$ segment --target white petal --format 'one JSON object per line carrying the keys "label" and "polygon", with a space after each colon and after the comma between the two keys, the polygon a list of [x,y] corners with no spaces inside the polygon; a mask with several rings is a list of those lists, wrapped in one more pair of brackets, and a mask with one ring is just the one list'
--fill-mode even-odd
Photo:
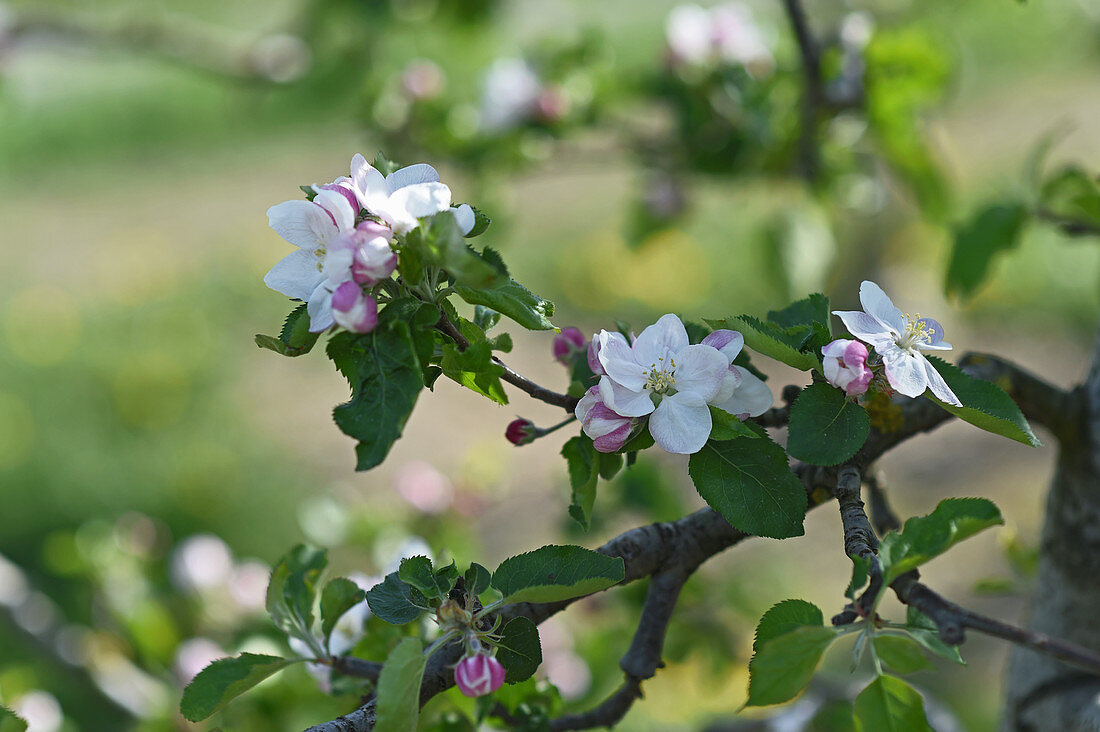
{"label": "white petal", "polygon": [[463,235],[467,234],[474,228],[476,221],[476,217],[472,207],[467,204],[462,204],[456,207],[452,207],[451,210]]}
{"label": "white petal", "polygon": [[305,301],[309,299],[317,285],[324,279],[317,266],[320,261],[312,251],[297,250],[278,262],[265,276],[264,281],[268,287],[287,296]]}
{"label": "white petal", "polygon": [[689,392],[679,392],[662,400],[650,417],[649,429],[656,443],[670,453],[683,454],[691,454],[699,451],[707,441],[712,427],[712,421],[709,409],[704,400]]}
{"label": "white petal", "polygon": [[872,281],[867,280],[862,283],[860,289],[860,299],[865,311],[884,325],[901,333],[905,331],[906,321],[904,314],[896,307],[882,289]]}
{"label": "white petal", "polygon": [[734,415],[748,414],[753,417],[761,415],[773,405],[774,398],[768,386],[760,379],[744,368],[736,365],[730,368],[737,372],[741,379],[740,385],[729,400],[716,406]]}
{"label": "white petal", "polygon": [[361,202],[366,207],[367,199],[386,198],[390,193],[384,176],[366,161],[362,155],[357,153],[352,159],[350,168],[351,178]]}
{"label": "white petal", "polygon": [[339,231],[348,231],[355,227],[355,214],[346,198],[341,194],[331,190],[316,191],[314,202],[331,214]]}
{"label": "white petal", "polygon": [[649,392],[644,390],[632,390],[617,383],[610,377],[606,375],[601,377],[599,385],[600,395],[604,404],[615,412],[625,417],[639,417],[647,415],[654,411],[654,405]]}
{"label": "white petal", "polygon": [[428,182],[409,185],[399,189],[389,199],[390,206],[395,210],[402,210],[414,218],[422,218],[446,210],[450,207],[451,195],[450,189],[446,185],[436,182]]}
{"label": "white petal", "polygon": [[304,200],[291,200],[270,207],[267,212],[270,227],[289,243],[307,250],[315,249],[325,241],[338,233],[338,229],[329,214],[317,204]]}
{"label": "white petal", "polygon": [[315,289],[309,298],[307,309],[310,321],[310,332],[319,333],[334,325],[332,309],[332,293],[322,281]]}
{"label": "white petal", "polygon": [[678,392],[691,392],[699,396],[705,402],[709,401],[717,395],[729,370],[729,360],[720,352],[711,346],[699,344],[700,345],[690,345],[674,355],[676,387]]}
{"label": "white petal", "polygon": [[833,314],[840,318],[849,332],[854,336],[866,342],[876,346],[894,342],[894,336],[875,318],[861,311],[833,311]]}
{"label": "white petal", "polygon": [[923,362],[924,369],[928,380],[928,387],[937,398],[946,403],[961,407],[962,403],[946,383],[930,361],[922,356],[918,356],[919,360]]}
{"label": "white petal", "polygon": [[637,362],[645,366],[656,364],[658,360],[666,358],[671,354],[676,354],[689,345],[689,339],[685,328],[679,318],[673,314],[666,314],[655,323],[646,328],[638,337],[634,344],[634,352]]}
{"label": "white petal", "polygon": [[892,387],[901,394],[914,398],[920,396],[928,386],[928,378],[923,364],[927,362],[924,358],[913,355],[896,347],[881,349],[876,346],[876,350],[883,358],[883,364],[886,371],[887,378]]}
{"label": "white petal", "polygon": [[727,358],[730,363],[739,355],[743,347],[744,339],[741,333],[726,329],[720,329],[709,334],[702,340],[702,344],[712,346],[716,348]]}
{"label": "white petal", "polygon": [[634,352],[621,335],[602,331],[598,336],[600,340],[599,360],[605,371],[612,379],[626,388],[633,391],[641,391],[648,378],[648,371],[635,360]]}
{"label": "white petal", "polygon": [[439,182],[440,178],[436,170],[428,164],[415,164],[397,170],[385,178],[388,190],[391,194],[399,189],[413,184]]}
{"label": "white petal", "polygon": [[736,391],[741,386],[742,380],[741,376],[738,371],[731,367],[727,371],[720,388],[717,394],[708,401],[709,404],[720,405],[732,398]]}

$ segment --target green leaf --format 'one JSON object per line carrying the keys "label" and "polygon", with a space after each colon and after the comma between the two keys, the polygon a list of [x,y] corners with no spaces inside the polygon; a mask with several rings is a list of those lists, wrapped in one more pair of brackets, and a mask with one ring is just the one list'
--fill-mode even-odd
{"label": "green leaf", "polygon": [[918,692],[901,680],[890,676],[880,675],[857,696],[854,707],[855,729],[859,732],[919,732],[932,730],[925,715],[922,697]]}
{"label": "green leaf", "polygon": [[313,608],[316,597],[316,586],[327,563],[326,552],[300,543],[283,556],[273,570],[268,586],[265,604],[274,624],[285,633],[302,640],[315,647],[316,642],[312,634]]}
{"label": "green leaf", "polygon": [[419,700],[421,683],[427,660],[422,650],[422,643],[418,638],[406,637],[387,657],[378,681],[376,692],[377,702],[377,721],[374,728],[375,732],[408,732],[417,728],[420,705]]}
{"label": "green leaf", "polygon": [[876,654],[881,661],[898,673],[904,674],[934,668],[917,642],[908,636],[877,634],[872,641]]}
{"label": "green leaf", "polygon": [[472,563],[464,576],[467,592],[474,596],[478,596],[485,592],[490,586],[492,574],[483,566],[477,563]]}
{"label": "green leaf", "polygon": [[865,409],[852,401],[840,390],[824,383],[814,383],[803,390],[791,408],[787,451],[793,457],[817,465],[828,466],[835,465],[853,456],[863,445],[870,431],[870,419]]}
{"label": "green leaf", "polygon": [[1003,524],[1003,519],[997,507],[990,501],[980,498],[948,498],[940,502],[934,511],[926,516],[909,518],[900,532],[892,531],[884,537],[879,548],[879,557],[884,576],[884,585],[888,585],[899,576],[931,560],[959,542],[991,526]]}
{"label": "green leaf", "polygon": [[477,207],[471,206],[475,216],[475,222],[473,228],[464,236],[467,238],[473,238],[481,235],[488,229],[491,223],[491,218],[479,209]]}
{"label": "green leaf", "polygon": [[561,451],[561,455],[566,459],[572,493],[569,514],[587,531],[596,496],[599,475],[600,457],[594,447],[591,439],[584,435],[580,435],[567,440]]}
{"label": "green leaf", "polygon": [[948,645],[939,638],[937,627],[933,621],[911,606],[907,606],[907,621],[908,627],[903,630],[930,652],[964,666],[965,662],[961,656],[958,646]]}
{"label": "green leaf", "polygon": [[416,589],[404,582],[398,577],[398,573],[394,572],[386,576],[383,582],[376,585],[366,593],[368,605],[374,615],[386,622],[395,625],[404,625],[414,621],[424,612],[430,608],[427,599]]}
{"label": "green leaf", "polygon": [[322,632],[326,642],[338,620],[352,607],[365,599],[365,592],[354,582],[349,579],[341,577],[330,580],[325,586],[322,592],[320,605],[322,624]]}
{"label": "green leaf", "polygon": [[726,411],[710,404],[709,408],[712,419],[712,428],[709,440],[718,441],[725,441],[741,437],[754,438],[761,436],[751,425]]}
{"label": "green leaf", "polygon": [[450,585],[436,574],[433,570],[431,560],[424,556],[415,556],[401,560],[398,572],[398,578],[404,582],[420,591],[426,598],[430,599],[445,596],[450,589]]}
{"label": "green leaf", "polygon": [[601,453],[597,451],[599,466],[599,473],[600,477],[607,481],[613,480],[621,469],[624,461],[621,453]]}
{"label": "green leaf", "polygon": [[785,451],[766,436],[753,439],[743,438],[720,442],[709,442],[689,459],[689,474],[697,490],[704,500],[736,528],[750,534],[774,538],[784,538],[802,535],[807,503],[805,488],[789,468]]}
{"label": "green leaf", "polygon": [[797,301],[779,311],[769,311],[766,319],[784,328],[789,328],[816,323],[820,323],[827,326],[830,321],[830,314],[829,297],[819,293],[813,293],[806,298]]}
{"label": "green leaf", "polygon": [[510,318],[529,330],[550,330],[555,328],[549,319],[554,313],[553,303],[540,297],[512,279],[499,285],[489,288],[476,288],[460,284],[455,287],[457,294],[470,304],[486,306]]}
{"label": "green leaf", "polygon": [[234,698],[249,690],[268,677],[284,668],[306,659],[290,659],[251,653],[243,653],[234,658],[226,658],[215,661],[197,674],[184,690],[180,705],[180,713],[191,722],[198,722],[209,717]]}
{"label": "green leaf", "polygon": [[420,362],[409,325],[403,322],[394,322],[388,327],[379,327],[370,334],[360,335],[345,332],[336,335],[329,341],[327,352],[339,370],[347,377],[352,388],[352,399],[334,409],[334,419],[342,431],[357,440],[357,470],[366,470],[376,466],[383,461],[394,443],[401,435],[423,385]]}
{"label": "green leaf", "polygon": [[755,633],[753,648],[755,653],[762,645],[779,636],[801,627],[809,626],[824,627],[824,618],[822,612],[815,604],[799,599],[789,599],[778,603],[765,612],[758,624]]}
{"label": "green leaf", "polygon": [[804,352],[800,350],[809,340],[813,333],[813,329],[803,326],[790,329],[786,329],[774,322],[762,321],[748,314],[719,320],[704,319],[714,329],[729,329],[738,331],[743,335],[746,345],[752,349],[797,369],[805,371],[822,368],[820,356],[814,352]]}
{"label": "green leaf", "polygon": [[530,619],[523,617],[515,617],[504,626],[496,657],[506,669],[506,683],[516,683],[524,681],[532,676],[542,661],[542,650],[537,627]]}
{"label": "green leaf", "polygon": [[1085,225],[1077,230],[1070,226],[1061,227],[1068,233],[1095,233],[1100,224],[1100,187],[1096,177],[1089,174],[1077,166],[1066,166],[1045,181],[1040,193],[1040,203],[1045,212],[1069,222]]}
{"label": "green leaf", "polygon": [[837,631],[831,627],[817,626],[805,626],[786,632],[760,645],[749,664],[750,679],[747,706],[763,706],[785,702],[797,695],[810,681],[827,647],[837,636]]}
{"label": "green leaf", "polygon": [[303,355],[310,352],[318,339],[320,333],[309,333],[309,320],[305,303],[296,308],[288,315],[278,338],[261,334],[256,334],[255,339],[257,346],[271,350],[285,356],[292,357]]}
{"label": "green leaf", "polygon": [[28,726],[27,722],[18,716],[11,710],[0,704],[0,732],[26,732]]}
{"label": "green leaf", "polygon": [[619,583],[625,578],[625,568],[622,558],[608,556],[577,546],[558,546],[550,545],[504,560],[493,575],[492,586],[503,594],[505,603],[532,602],[538,603],[564,600],[591,594]]}
{"label": "green leaf", "polygon": [[1013,201],[988,205],[979,211],[968,221],[955,229],[952,253],[946,276],[946,290],[948,294],[969,297],[986,279],[990,264],[998,253],[1012,249],[1018,246],[1023,228],[1028,218],[1027,208],[1021,203]]}
{"label": "green leaf", "polygon": [[373,167],[385,176],[389,175],[402,167],[399,163],[393,161],[387,158],[381,150],[376,155],[371,167]]}
{"label": "green leaf", "polygon": [[425,222],[420,227],[432,253],[432,261],[443,269],[460,285],[478,288],[493,287],[507,281],[507,270],[500,258],[495,252],[479,254],[466,243],[455,218],[450,212],[445,211],[435,215]]}
{"label": "green leaf", "polygon": [[444,345],[440,365],[445,375],[465,387],[488,398],[497,403],[503,405],[508,403],[508,398],[499,379],[504,372],[504,368],[493,360],[490,344],[485,339],[471,344],[461,351],[456,344]]}
{"label": "green leaf", "polygon": [[857,592],[868,582],[871,564],[870,560],[866,557],[861,555],[856,555],[851,557],[853,565],[852,577],[848,586],[845,592],[845,596],[854,601]]}
{"label": "green leaf", "polygon": [[957,417],[987,431],[1036,447],[1042,444],[1035,436],[1027,421],[1011,398],[996,384],[969,376],[960,369],[934,356],[928,356],[930,361],[962,403],[962,408],[941,402],[928,391],[927,396],[937,402],[943,408]]}

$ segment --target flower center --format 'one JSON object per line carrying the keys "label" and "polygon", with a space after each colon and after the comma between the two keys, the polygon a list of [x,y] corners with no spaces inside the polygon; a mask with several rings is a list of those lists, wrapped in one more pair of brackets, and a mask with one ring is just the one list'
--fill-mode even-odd
{"label": "flower center", "polygon": [[670,395],[676,393],[676,382],[675,373],[676,365],[673,357],[669,355],[664,357],[660,357],[657,362],[651,365],[645,388],[649,390],[655,395]]}
{"label": "flower center", "polygon": [[906,328],[904,332],[896,337],[895,341],[898,347],[910,353],[916,353],[922,344],[932,344],[934,329],[930,327],[928,323],[922,320],[920,314],[916,313],[915,315],[905,314],[906,322]]}

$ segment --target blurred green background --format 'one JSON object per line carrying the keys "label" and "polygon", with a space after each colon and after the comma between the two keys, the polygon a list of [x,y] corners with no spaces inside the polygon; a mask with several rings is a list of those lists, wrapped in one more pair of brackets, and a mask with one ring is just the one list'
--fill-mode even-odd
{"label": "blurred green background", "polygon": [[[294,361],[254,347],[252,334],[276,332],[290,307],[261,277],[289,249],[266,225],[266,207],[299,195],[297,186],[341,176],[354,152],[435,163],[457,197],[485,209],[496,221],[483,241],[501,249],[515,277],[558,304],[555,322],[593,332],[619,318],[640,328],[668,310],[693,318],[767,310],[818,288],[848,307],[862,278],[877,279],[901,306],[940,318],[957,349],[997,351],[1065,386],[1083,375],[1097,318],[1100,250],[1033,226],[1016,252],[995,262],[991,281],[966,305],[942,296],[950,233],[925,221],[887,181],[863,196],[890,202],[833,215],[792,176],[692,176],[688,213],[636,246],[623,232],[646,174],[626,140],[639,128],[667,129],[667,113],[637,101],[639,84],[662,69],[665,21],[672,2],[386,2],[30,1],[5,4],[0,21],[0,472],[0,699],[32,720],[32,730],[302,729],[353,708],[355,694],[325,695],[301,668],[290,670],[203,726],[184,723],[174,711],[183,682],[210,658],[242,649],[287,652],[259,607],[268,567],[297,540],[331,546],[335,571],[378,575],[403,551],[425,541],[436,556],[488,564],[555,538],[594,546],[638,522],[676,517],[700,505],[678,460],[652,458],[601,491],[594,526],[585,536],[567,518],[568,488],[558,451],[565,432],[518,450],[502,438],[514,413],[550,425],[555,410],[520,399],[501,409],[443,379],[421,403],[384,467],[356,475],[351,442],[331,424],[330,409],[347,397],[345,383],[319,352]],[[869,13],[878,29],[902,29],[929,41],[945,71],[942,95],[924,117],[924,138],[953,190],[951,219],[1022,184],[1025,162],[1043,135],[1057,133],[1049,159],[1100,168],[1100,9],[1089,0],[1018,4],[1009,0],[807,2],[811,23],[824,34],[854,10]],[[667,664],[622,726],[632,730],[696,729],[732,717],[743,700],[752,627],[764,608],[792,596],[839,608],[849,566],[839,550],[837,516],[825,509],[809,516],[805,538],[755,541],[709,563],[687,587],[668,642]],[[904,515],[927,512],[944,495],[986,495],[1001,505],[1009,526],[959,548],[953,566],[929,566],[928,581],[952,599],[1009,620],[1021,620],[1053,449],[1034,450],[955,424],[909,443],[883,462],[895,504]],[[478,105],[481,77],[494,59],[595,37],[590,75],[571,76],[599,115],[561,133],[516,132],[508,156],[439,139],[439,160],[420,141],[433,132],[462,138],[463,114]],[[577,606],[543,631],[548,673],[571,705],[583,706],[614,688],[642,591],[640,585]],[[1005,648],[973,637],[963,650],[970,668],[939,667],[915,681],[965,730],[995,729]],[[437,64],[453,112],[419,138],[395,138],[394,78],[422,58]],[[513,330],[512,366],[548,387],[565,388],[566,374],[550,357],[551,336]],[[783,70],[798,61],[778,1],[750,4]],[[775,392],[799,374],[766,366]],[[847,659],[834,658],[832,679],[848,685]]]}

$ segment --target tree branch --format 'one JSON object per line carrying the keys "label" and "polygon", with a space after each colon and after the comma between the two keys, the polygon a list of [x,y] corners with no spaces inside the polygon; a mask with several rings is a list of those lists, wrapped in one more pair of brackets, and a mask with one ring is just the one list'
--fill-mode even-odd
{"label": "tree branch", "polygon": [[802,172],[808,182],[813,183],[819,178],[820,166],[817,139],[818,110],[821,103],[825,98],[821,70],[819,48],[812,35],[800,0],[784,0],[784,6],[801,54],[803,82],[800,152]]}
{"label": "tree branch", "polygon": [[1047,428],[1064,444],[1080,434],[1081,402],[1073,393],[1061,389],[1008,361],[988,354],[968,353],[960,360],[960,365],[973,375],[995,383],[1002,387],[1017,404],[1028,419],[1037,422]]}
{"label": "tree branch", "polygon": [[878,539],[867,517],[861,497],[861,474],[854,466],[846,465],[839,469],[835,491],[843,526],[845,554],[854,561],[859,558],[869,562],[869,582],[867,590],[860,596],[853,609],[860,616],[864,616],[870,611],[874,601],[881,590],[883,581],[881,566],[877,555]]}

